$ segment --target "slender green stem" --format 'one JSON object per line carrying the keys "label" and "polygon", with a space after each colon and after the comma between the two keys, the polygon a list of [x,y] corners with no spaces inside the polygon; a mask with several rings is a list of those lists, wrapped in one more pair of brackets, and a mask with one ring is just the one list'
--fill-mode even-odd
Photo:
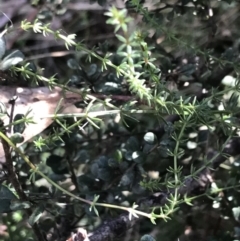
{"label": "slender green stem", "polygon": [[86,113],[82,113],[64,114],[55,114],[42,116],[42,118],[46,118],[61,117],[67,118],[76,117],[82,117],[86,118],[89,117],[91,118],[100,116],[104,116],[120,114],[120,113],[125,114],[154,114],[158,111],[154,110],[126,110],[128,111],[122,110],[107,110],[105,111],[99,111]]}
{"label": "slender green stem", "polygon": [[14,149],[29,166],[33,171],[41,176],[45,179],[52,185],[65,194],[71,197],[87,204],[91,206],[92,205],[105,207],[123,210],[134,213],[134,214],[138,214],[145,217],[150,218],[151,216],[151,214],[146,213],[132,208],[115,205],[108,204],[104,203],[95,203],[91,201],[87,200],[77,196],[70,192],[66,190],[53,181],[43,173],[40,171],[38,169],[21,150],[12,143],[12,142],[4,133],[0,132],[0,137],[6,141],[8,143],[10,147]]}

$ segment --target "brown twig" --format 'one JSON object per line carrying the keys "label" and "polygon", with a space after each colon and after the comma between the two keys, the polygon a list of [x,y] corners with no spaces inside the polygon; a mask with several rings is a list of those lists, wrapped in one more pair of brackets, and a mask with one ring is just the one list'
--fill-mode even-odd
{"label": "brown twig", "polygon": [[[11,153],[11,149],[8,143],[2,138],[1,139],[2,145],[4,150],[6,161],[5,165],[7,170],[8,176],[8,180],[10,181],[21,201],[28,201],[28,199],[24,192],[14,169]],[[33,224],[32,228],[36,236],[38,241],[43,241],[45,240],[38,226],[38,224],[34,223],[36,224]],[[30,216],[31,216],[32,212],[30,209],[26,209],[27,215]]]}

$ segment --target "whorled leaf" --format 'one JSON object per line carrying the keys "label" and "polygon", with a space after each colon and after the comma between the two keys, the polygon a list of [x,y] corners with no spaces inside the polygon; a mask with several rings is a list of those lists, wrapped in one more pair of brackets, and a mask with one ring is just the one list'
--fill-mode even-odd
{"label": "whorled leaf", "polygon": [[24,60],[25,57],[22,52],[18,50],[15,50],[13,51],[4,58],[0,64],[0,69],[3,70],[3,71],[8,69],[12,66],[16,65]]}
{"label": "whorled leaf", "polygon": [[0,37],[0,59],[4,56],[6,49],[6,43],[4,37]]}
{"label": "whorled leaf", "polygon": [[16,200],[18,201],[11,201],[10,209],[13,211],[25,209],[27,209],[31,207],[31,203],[27,201],[24,202],[20,201]]}
{"label": "whorled leaf", "polygon": [[17,200],[17,198],[10,189],[6,186],[1,184],[0,187],[0,213],[5,213],[10,212],[13,210],[10,208],[12,200]]}
{"label": "whorled leaf", "polygon": [[149,144],[154,145],[152,144],[156,144],[157,138],[155,134],[151,132],[149,132],[145,134],[144,137],[144,141]]}
{"label": "whorled leaf", "polygon": [[141,241],[155,241],[155,240],[151,235],[145,234],[147,235],[142,236],[140,240]]}
{"label": "whorled leaf", "polygon": [[35,225],[33,224],[35,223],[39,220],[42,215],[44,211],[44,207],[45,206],[41,205],[37,207],[33,212],[31,216],[30,216],[28,221],[31,226]]}

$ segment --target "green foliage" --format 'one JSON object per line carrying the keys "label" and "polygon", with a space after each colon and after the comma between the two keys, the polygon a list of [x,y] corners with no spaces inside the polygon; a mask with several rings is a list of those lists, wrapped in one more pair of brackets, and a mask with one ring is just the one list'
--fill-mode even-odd
{"label": "green foliage", "polygon": [[1,185],[1,193],[0,191],[1,197],[1,213],[10,212],[11,210],[11,206],[10,208],[11,202],[12,200],[16,200],[17,198],[9,189],[9,188],[3,185]]}
{"label": "green foliage", "polygon": [[[193,240],[200,230],[212,230],[212,235],[203,234],[202,240],[224,240],[218,237],[239,237],[239,231],[235,228],[239,218],[238,178],[239,174],[238,146],[239,132],[239,51],[238,41],[229,45],[222,40],[220,48],[215,39],[217,35],[217,24],[213,21],[218,21],[226,9],[232,9],[231,1],[218,2],[213,8],[207,1],[179,1],[157,6],[145,7],[144,1],[132,0],[127,2],[125,8],[111,7],[104,13],[102,24],[113,35],[114,41],[106,41],[100,44],[91,44],[95,39],[93,35],[89,41],[84,41],[78,32],[84,22],[89,16],[82,17],[76,31],[57,29],[49,23],[54,16],[65,16],[69,1],[32,1],[33,6],[40,9],[36,18],[32,21],[21,19],[21,29],[24,33],[46,39],[52,39],[72,54],[53,64],[55,72],[47,64],[36,61],[37,67],[28,61],[20,50],[6,51],[5,39],[0,38],[0,69],[6,74],[23,80],[25,87],[37,86],[62,89],[63,97],[66,91],[81,95],[81,100],[75,101],[74,106],[82,111],[77,113],[65,114],[61,112],[62,99],[57,103],[55,111],[46,118],[53,118],[54,123],[32,140],[19,146],[24,140],[24,132],[32,121],[30,117],[31,110],[11,116],[6,110],[9,102],[0,103],[0,117],[9,118],[9,125],[0,126],[0,139],[9,147],[4,149],[6,158],[13,163],[18,182],[25,192],[26,198],[17,198],[13,193],[17,192],[14,179],[8,178],[3,179],[0,192],[0,212],[4,213],[31,210],[27,215],[20,215],[19,219],[25,233],[20,240],[30,237],[24,219],[34,228],[38,227],[47,236],[51,233],[49,240],[66,240],[75,228],[86,226],[89,232],[96,229],[102,221],[116,218],[124,211],[128,213],[129,220],[133,221],[137,218],[144,217],[143,225],[139,225],[139,233],[134,235],[139,240]],[[214,222],[217,215],[222,221],[229,220],[222,229],[218,227],[207,227],[205,222],[198,221],[200,213]],[[6,236],[10,240],[15,230],[8,229]],[[107,1],[90,1],[103,6],[107,5]],[[9,215],[6,222],[10,224],[13,218]],[[239,38],[239,33],[233,28],[234,35]],[[154,238],[146,233],[157,233]],[[223,78],[232,74],[230,79]],[[46,68],[45,74],[42,68]]]}
{"label": "green foliage", "polygon": [[143,235],[145,236],[141,237],[140,241],[155,241],[155,240],[152,236],[148,235]]}

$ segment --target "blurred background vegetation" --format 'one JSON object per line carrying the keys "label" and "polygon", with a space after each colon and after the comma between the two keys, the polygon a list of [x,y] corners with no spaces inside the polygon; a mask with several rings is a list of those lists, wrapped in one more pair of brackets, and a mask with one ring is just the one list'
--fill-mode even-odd
{"label": "blurred background vegetation", "polygon": [[[127,32],[139,34],[144,41],[128,38],[122,28],[118,34],[128,39],[133,48],[138,46],[141,53],[134,58],[134,66],[142,75],[148,88],[161,100],[166,101],[166,109],[159,107],[160,115],[150,111],[145,114],[110,115],[102,117],[93,124],[86,120],[57,139],[51,138],[65,128],[56,121],[31,141],[22,145],[21,149],[42,172],[65,189],[88,200],[93,200],[95,194],[100,195],[100,202],[130,207],[135,202],[159,192],[167,193],[173,188],[170,184],[175,173],[168,170],[174,166],[173,156],[177,155],[178,166],[182,168],[178,176],[182,183],[185,177],[206,166],[210,168],[209,180],[186,194],[193,197],[190,205],[183,201],[177,204],[178,209],[171,214],[169,220],[158,219],[155,226],[147,219],[141,219],[131,229],[123,231],[122,236],[107,240],[151,240],[150,236],[143,238],[144,234],[149,234],[156,240],[167,241],[240,240],[240,229],[239,162],[239,106],[238,93],[240,27],[240,3],[236,0],[147,0],[143,1],[105,0],[0,0],[0,26],[2,31],[8,26],[9,30],[5,37],[7,50],[19,49],[24,55],[26,62],[31,62],[34,71],[48,78],[55,75],[56,83],[90,93],[102,99],[111,98],[111,103],[119,108],[139,110],[159,109],[153,104],[148,107],[146,99],[140,97],[130,88],[125,76],[118,76],[112,68],[102,69],[101,60],[96,58],[88,59],[85,50],[76,51],[73,47],[66,49],[64,42],[56,40],[53,35],[45,35],[21,29],[21,22],[26,19],[32,23],[37,19],[44,24],[49,24],[54,31],[61,29],[63,35],[76,34],[76,42],[81,42],[88,49],[102,57],[111,54],[109,58],[114,65],[119,66],[125,57],[121,39],[115,33],[115,25],[106,14],[113,5],[120,11],[126,8],[126,16],[132,18],[127,24]],[[106,221],[110,222],[122,214],[122,210],[98,207],[99,217],[93,212],[89,212],[89,206],[64,194],[51,185],[39,175],[34,175],[21,157],[12,154],[16,173],[23,189],[26,193],[34,213],[32,217],[38,225],[46,240],[66,240],[79,226],[91,233]],[[0,223],[0,241],[24,241],[37,240],[29,223],[29,217],[22,206],[15,211],[9,209],[9,205],[5,206],[7,193],[13,190],[3,163],[1,164]],[[45,81],[25,79],[19,73],[12,75],[12,69],[0,72],[0,86],[13,86],[28,87],[49,86]],[[193,103],[194,97],[200,107],[194,118],[188,122],[179,142],[175,138],[181,131],[187,109],[172,106],[182,98],[183,102],[182,106]],[[213,165],[204,163],[230,144],[229,154]],[[145,45],[140,43],[147,43],[147,53],[151,53],[152,67],[141,61],[144,56]],[[60,119],[67,126],[74,125],[78,117]],[[94,103],[90,111],[101,111],[105,108],[99,103]],[[84,100],[74,104],[79,108],[87,108],[89,102]],[[45,141],[41,149],[35,146],[40,137]],[[179,143],[178,153],[171,154],[175,151],[176,143]],[[212,114],[222,110],[228,111],[221,114]]]}

